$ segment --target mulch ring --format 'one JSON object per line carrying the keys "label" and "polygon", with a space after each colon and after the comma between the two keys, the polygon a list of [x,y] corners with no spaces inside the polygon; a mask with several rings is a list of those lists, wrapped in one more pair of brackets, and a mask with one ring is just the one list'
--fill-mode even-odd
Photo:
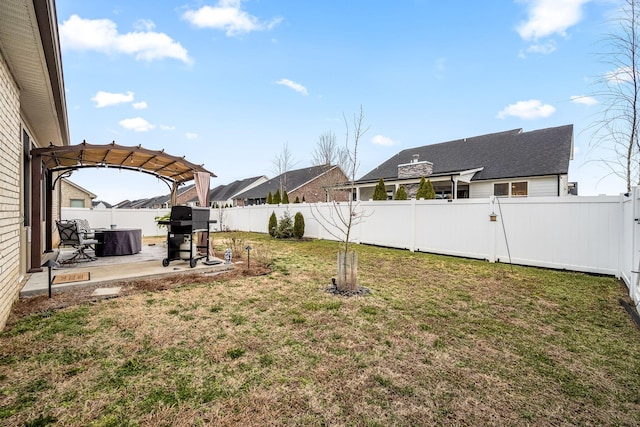
{"label": "mulch ring", "polygon": [[227,281],[241,277],[258,276],[270,274],[271,268],[253,263],[250,270],[237,267],[231,270],[225,270],[214,276],[196,273],[172,275],[167,277],[143,280],[125,280],[108,284],[96,284],[58,292],[55,292],[50,300],[47,295],[42,295],[21,298],[14,304],[6,325],[8,329],[22,318],[30,315],[64,308],[114,297],[110,296],[104,297],[92,295],[96,288],[113,287],[121,287],[118,297],[147,292],[158,292],[178,288],[185,285],[218,281]]}

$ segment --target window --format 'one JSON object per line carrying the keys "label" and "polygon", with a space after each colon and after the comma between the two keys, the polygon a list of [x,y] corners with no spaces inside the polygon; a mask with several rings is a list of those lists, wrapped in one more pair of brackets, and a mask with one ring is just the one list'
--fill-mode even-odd
{"label": "window", "polygon": [[509,184],[507,183],[495,183],[494,186],[494,196],[501,197],[508,197],[509,195]]}
{"label": "window", "polygon": [[526,182],[513,182],[511,185],[511,193],[512,197],[526,197],[528,194],[528,183]]}
{"label": "window", "polygon": [[524,197],[528,196],[528,182],[522,181],[523,182],[500,183],[494,183],[494,196],[499,197]]}
{"label": "window", "polygon": [[70,207],[77,208],[84,208],[85,206],[84,199],[70,199]]}

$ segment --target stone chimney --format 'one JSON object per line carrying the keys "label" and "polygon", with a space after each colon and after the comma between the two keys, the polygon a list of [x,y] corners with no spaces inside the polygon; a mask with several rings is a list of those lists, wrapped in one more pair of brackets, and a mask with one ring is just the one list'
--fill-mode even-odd
{"label": "stone chimney", "polygon": [[414,154],[410,163],[402,164],[398,165],[398,179],[417,178],[425,177],[431,175],[433,172],[433,163],[426,161],[419,161],[419,154]]}

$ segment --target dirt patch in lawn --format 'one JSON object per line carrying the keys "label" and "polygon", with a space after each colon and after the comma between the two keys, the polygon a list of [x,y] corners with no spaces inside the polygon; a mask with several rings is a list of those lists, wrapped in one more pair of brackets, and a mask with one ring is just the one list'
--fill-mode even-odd
{"label": "dirt patch in lawn", "polygon": [[[112,283],[107,287],[121,287],[118,297],[147,292],[159,292],[189,285],[219,281],[227,281],[242,277],[261,276],[271,273],[270,267],[252,263],[251,269],[241,268],[236,268],[213,274],[192,273],[175,275],[153,279],[139,280],[128,280]],[[92,295],[96,288],[104,288],[103,283],[55,293],[50,300],[47,295],[42,295],[22,298],[14,304],[11,314],[7,322],[7,327],[10,327],[22,318],[37,313],[41,313],[53,310],[57,310],[82,304],[87,302],[96,301],[108,298],[114,298],[114,296],[103,297]]]}

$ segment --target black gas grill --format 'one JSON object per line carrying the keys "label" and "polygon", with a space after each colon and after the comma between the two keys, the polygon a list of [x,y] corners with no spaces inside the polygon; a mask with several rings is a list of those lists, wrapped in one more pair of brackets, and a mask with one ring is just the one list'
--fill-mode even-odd
{"label": "black gas grill", "polygon": [[[170,219],[158,221],[158,224],[166,226],[168,230],[167,235],[167,257],[162,262],[163,266],[168,266],[171,261],[180,259],[189,261],[191,268],[195,267],[198,260],[206,257],[209,262],[209,224],[217,222],[209,220],[210,213],[210,209],[203,207],[181,206],[174,206],[171,208]],[[197,231],[205,233],[206,239],[206,245],[198,245],[194,235]],[[207,255],[197,256],[198,249],[204,249]]]}
{"label": "black gas grill", "polygon": [[168,224],[171,232],[187,234],[198,231],[209,230],[209,223],[210,209],[202,207],[180,206],[175,206],[171,208],[170,218]]}

